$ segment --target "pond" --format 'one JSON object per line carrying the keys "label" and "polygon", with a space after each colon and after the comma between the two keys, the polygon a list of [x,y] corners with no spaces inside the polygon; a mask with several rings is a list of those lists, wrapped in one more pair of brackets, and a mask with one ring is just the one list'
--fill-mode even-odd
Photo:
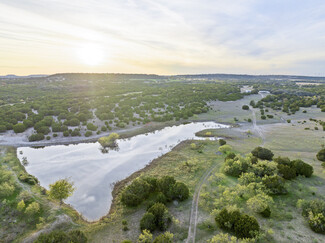
{"label": "pond", "polygon": [[97,220],[108,213],[112,202],[112,191],[115,183],[126,178],[135,172],[143,168],[154,159],[168,152],[180,142],[189,139],[200,139],[195,136],[196,132],[209,128],[223,128],[228,126],[212,122],[198,122],[169,127],[149,133],[139,135],[126,139],[121,139],[117,140],[118,150],[111,150],[103,154],[100,143],[82,143],[78,144],[47,146],[42,148],[24,147],[17,148],[17,155],[21,162],[24,156],[27,158],[28,164],[26,167],[27,172],[37,177],[40,181],[40,185],[48,189],[48,185],[60,179],[69,177],[74,183],[76,189],[73,195],[65,201],[81,213],[86,220],[91,221]]}

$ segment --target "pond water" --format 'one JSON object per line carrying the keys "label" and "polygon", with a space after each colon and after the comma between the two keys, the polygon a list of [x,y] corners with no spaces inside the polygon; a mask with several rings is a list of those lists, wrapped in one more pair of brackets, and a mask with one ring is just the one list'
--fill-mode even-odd
{"label": "pond water", "polygon": [[64,202],[70,204],[89,221],[97,220],[108,213],[112,200],[112,192],[114,184],[118,181],[125,179],[133,173],[143,168],[154,159],[169,151],[180,142],[184,140],[193,138],[198,139],[194,134],[198,131],[209,128],[222,128],[228,126],[212,122],[198,122],[169,127],[150,133],[138,135],[127,139],[121,139],[117,140],[118,150],[111,150],[107,153],[103,153],[99,143],[82,143],[74,145],[62,145],[48,146],[41,148],[23,147],[17,148],[17,155],[21,162],[23,157],[27,158],[28,164],[26,167],[27,172],[35,176],[39,179],[41,186],[48,189],[48,185],[60,179],[69,177],[74,183],[76,189],[73,195]]}

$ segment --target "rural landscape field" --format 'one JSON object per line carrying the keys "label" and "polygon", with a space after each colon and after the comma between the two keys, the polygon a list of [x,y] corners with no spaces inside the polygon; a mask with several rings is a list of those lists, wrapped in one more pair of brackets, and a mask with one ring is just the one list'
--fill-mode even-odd
{"label": "rural landscape field", "polygon": [[209,243],[325,243],[325,75],[324,70],[325,4],[321,1],[234,1],[102,0],[70,1],[2,0],[0,7],[0,243]]}

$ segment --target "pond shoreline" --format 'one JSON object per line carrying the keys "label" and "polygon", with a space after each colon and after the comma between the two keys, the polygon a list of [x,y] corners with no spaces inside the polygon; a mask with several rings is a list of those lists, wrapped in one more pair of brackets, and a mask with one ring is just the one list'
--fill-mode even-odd
{"label": "pond shoreline", "polygon": [[12,142],[0,140],[0,146],[9,146],[18,148],[19,147],[43,147],[57,145],[68,145],[84,143],[92,143],[97,142],[100,137],[107,136],[112,133],[115,132],[119,134],[121,139],[130,138],[134,136],[156,131],[158,131],[167,127],[175,126],[188,123],[195,122],[193,123],[200,122],[213,122],[231,126],[238,126],[238,124],[235,124],[223,122],[219,122],[218,120],[206,119],[200,119],[196,120],[176,121],[165,122],[163,123],[151,122],[144,125],[131,127],[124,129],[117,129],[94,136],[88,138],[86,137],[69,137],[69,139],[59,138],[55,141],[51,141],[45,140],[34,142],[21,142],[23,141],[18,142],[12,141]]}

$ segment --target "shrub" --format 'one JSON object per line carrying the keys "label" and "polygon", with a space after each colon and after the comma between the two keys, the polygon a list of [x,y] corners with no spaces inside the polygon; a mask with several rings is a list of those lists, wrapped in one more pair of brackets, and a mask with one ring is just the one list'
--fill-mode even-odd
{"label": "shrub", "polygon": [[64,137],[68,137],[70,135],[69,131],[64,131],[63,134]]}
{"label": "shrub", "polygon": [[311,176],[313,173],[313,167],[310,165],[306,163],[301,160],[297,159],[299,160],[296,160],[292,161],[294,167],[295,167],[297,175],[302,175],[306,177],[311,177]]}
{"label": "shrub", "polygon": [[323,213],[313,214],[311,211],[309,215],[308,219],[309,218],[308,222],[310,227],[314,232],[319,233],[325,233],[325,217]]}
{"label": "shrub", "polygon": [[76,129],[73,130],[71,134],[71,136],[81,136],[80,131],[80,130],[76,128]]}
{"label": "shrub", "polygon": [[37,132],[37,133],[41,133],[45,135],[48,135],[46,134],[50,133],[50,131],[49,127],[45,126],[41,126],[43,127],[39,127],[37,130],[36,128]]}
{"label": "shrub", "polygon": [[274,202],[273,201],[272,197],[271,197],[266,194],[262,192],[247,200],[247,205],[249,209],[256,213],[261,213],[259,214],[266,213],[267,213],[266,210],[270,211],[270,204]]}
{"label": "shrub", "polygon": [[167,207],[164,204],[160,203],[155,203],[147,212],[153,214],[155,219],[154,221],[157,228],[162,231],[166,230],[169,225],[171,222],[171,218],[168,211]]}
{"label": "shrub", "polygon": [[249,106],[247,105],[243,105],[242,108],[244,110],[249,110]]}
{"label": "shrub", "polygon": [[85,136],[88,137],[92,135],[92,131],[86,131]]}
{"label": "shrub", "polygon": [[212,239],[208,240],[208,243],[237,243],[238,241],[238,240],[235,236],[231,236],[227,234],[222,233],[218,233],[220,234],[215,235]]}
{"label": "shrub", "polygon": [[25,204],[24,200],[21,200],[17,205],[17,209],[18,211],[23,212],[25,208]]}
{"label": "shrub", "polygon": [[274,155],[272,151],[271,153],[271,150],[265,148],[259,147],[255,148],[251,153],[254,154],[252,155],[260,159],[268,160],[272,160],[272,159]]}
{"label": "shrub", "polygon": [[18,177],[19,180],[21,181],[29,184],[32,185],[38,184],[38,182],[39,182],[37,178],[32,175],[28,174],[23,172],[24,173],[20,173]]}
{"label": "shrub", "polygon": [[262,120],[265,120],[266,118],[265,114],[264,116],[263,114],[261,117]]}
{"label": "shrub", "polygon": [[184,201],[184,200],[188,199],[189,195],[189,190],[187,186],[184,183],[180,182],[176,182],[173,188],[173,199],[176,199],[180,201]]}
{"label": "shrub", "polygon": [[218,150],[223,153],[225,153],[225,154],[231,151],[232,149],[233,148],[229,145],[222,145],[224,146],[220,146]]}
{"label": "shrub", "polygon": [[241,174],[246,172],[249,166],[247,160],[241,157],[236,157],[233,159],[227,159],[225,162],[224,172],[228,175],[234,176],[235,177],[239,177]]}
{"label": "shrub", "polygon": [[141,231],[146,230],[148,230],[152,232],[156,229],[155,216],[151,213],[148,212],[144,214],[140,221],[140,227]]}
{"label": "shrub", "polygon": [[29,138],[29,142],[38,141],[44,140],[45,137],[44,134],[40,133],[35,133],[37,134],[33,134],[30,136],[29,136],[28,140]]}
{"label": "shrub", "polygon": [[23,123],[19,123],[13,126],[13,128],[14,132],[17,133],[21,133],[25,131],[26,129],[25,125]]}
{"label": "shrub", "polygon": [[121,201],[124,205],[129,206],[136,206],[138,205],[144,200],[148,197],[151,191],[151,187],[149,183],[140,178],[135,180],[128,186],[125,189],[122,193]]}
{"label": "shrub", "polygon": [[157,203],[161,203],[166,204],[167,203],[167,199],[165,195],[163,193],[159,192],[156,198],[155,202]]}
{"label": "shrub", "polygon": [[116,146],[116,141],[119,137],[120,136],[116,133],[112,133],[108,136],[102,137],[98,139],[98,142],[104,147],[109,147]]}
{"label": "shrub", "polygon": [[244,214],[235,222],[234,229],[235,235],[240,238],[252,238],[256,236],[259,231],[260,228],[258,222],[255,217],[254,217]]}
{"label": "shrub", "polygon": [[296,178],[296,173],[297,173],[295,168],[285,165],[281,164],[280,163],[277,167],[280,175],[285,179],[290,180]]}
{"label": "shrub", "polygon": [[223,139],[219,139],[219,141],[218,141],[220,146],[222,146],[226,144],[227,142]]}
{"label": "shrub", "polygon": [[29,204],[25,210],[25,212],[28,216],[32,216],[36,214],[40,211],[40,205],[36,202],[31,202],[33,203]]}
{"label": "shrub", "polygon": [[163,176],[162,178],[158,179],[157,184],[159,191],[161,191],[166,197],[168,201],[172,200],[174,194],[173,192],[173,188],[176,182],[174,178],[175,177],[167,176]]}
{"label": "shrub", "polygon": [[278,195],[287,193],[287,191],[284,185],[284,179],[277,175],[272,175],[274,176],[266,176],[262,178],[262,182],[263,184],[268,190],[270,194]]}
{"label": "shrub", "polygon": [[6,126],[4,125],[0,125],[0,132],[6,132],[7,130]]}
{"label": "shrub", "polygon": [[153,243],[173,243],[173,239],[174,235],[173,234],[169,232],[165,232],[165,233],[159,235],[154,239]]}
{"label": "shrub", "polygon": [[237,221],[238,221],[241,216],[239,210],[233,210],[229,211],[225,208],[223,208],[217,215],[215,219],[216,222],[219,228],[220,227],[222,229],[234,231],[234,226],[236,222]]}
{"label": "shrub", "polygon": [[87,125],[87,129],[92,131],[96,131],[98,127],[91,123],[88,123]]}
{"label": "shrub", "polygon": [[325,149],[321,149],[317,154],[316,156],[318,160],[325,162]]}

